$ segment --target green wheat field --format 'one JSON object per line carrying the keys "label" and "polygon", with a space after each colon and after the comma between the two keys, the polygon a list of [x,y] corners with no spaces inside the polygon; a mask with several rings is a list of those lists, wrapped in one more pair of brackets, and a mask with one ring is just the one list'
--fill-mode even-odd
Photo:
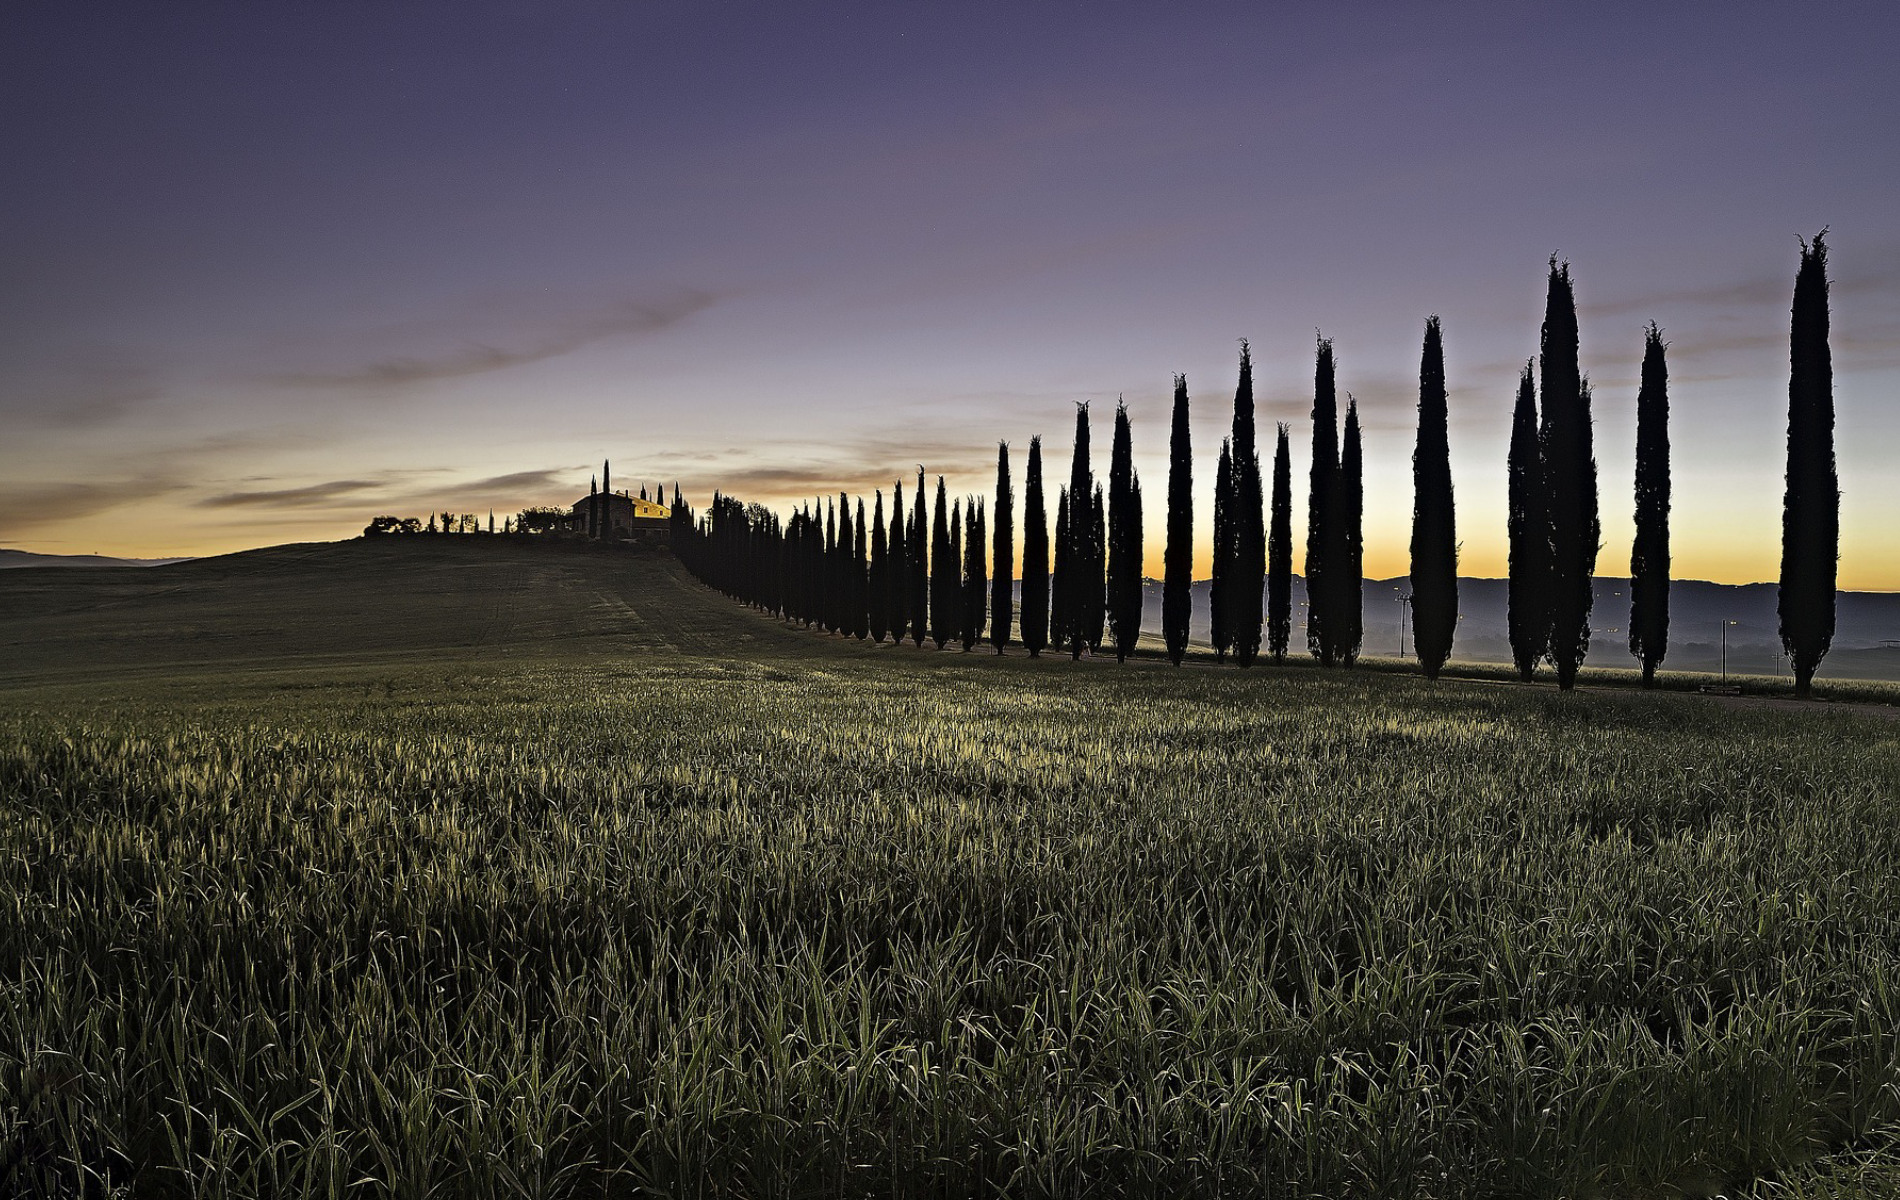
{"label": "green wheat field", "polygon": [[1423,680],[1394,673],[1097,664],[892,649],[791,630],[696,585],[668,556],[457,538],[290,548],[144,571],[13,571],[0,584],[0,1194],[172,1196],[742,1195],[1487,1197],[1874,1196],[1900,1191],[1900,725],[1847,711],[1734,710],[1694,696]]}

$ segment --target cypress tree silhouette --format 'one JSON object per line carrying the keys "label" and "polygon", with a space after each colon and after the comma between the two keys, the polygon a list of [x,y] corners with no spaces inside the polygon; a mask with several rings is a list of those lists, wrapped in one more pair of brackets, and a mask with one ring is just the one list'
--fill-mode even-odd
{"label": "cypress tree silhouette", "polygon": [[1232,590],[1235,542],[1233,516],[1234,504],[1230,440],[1223,438],[1217,468],[1213,520],[1213,555],[1210,594],[1211,639],[1219,662],[1224,662],[1233,644],[1231,621],[1233,602]]}
{"label": "cypress tree silhouette", "polygon": [[1811,696],[1813,674],[1829,649],[1835,626],[1835,595],[1839,541],[1839,490],[1835,456],[1826,245],[1824,228],[1811,242],[1803,241],[1793,297],[1791,325],[1788,448],[1778,605],[1780,637],[1794,672],[1796,696]]}
{"label": "cypress tree silhouette", "polygon": [[894,483],[891,517],[887,535],[887,562],[884,581],[886,619],[894,642],[902,644],[909,627],[909,611],[907,601],[909,586],[908,546],[904,526],[905,510],[901,480]]}
{"label": "cypress tree silhouette", "polygon": [[870,568],[864,577],[864,622],[873,642],[882,647],[883,635],[891,630],[891,555],[883,537],[883,488],[879,488],[870,513]]}
{"label": "cypress tree silhouette", "polygon": [[590,539],[598,537],[599,529],[599,512],[597,490],[597,477],[590,475],[590,489],[587,508],[587,535]]}
{"label": "cypress tree silhouette", "polygon": [[1163,634],[1170,661],[1178,667],[1182,663],[1188,643],[1192,611],[1192,582],[1193,536],[1192,463],[1189,400],[1185,374],[1175,374],[1171,431],[1166,544],[1164,549]]}
{"label": "cypress tree silhouette", "polygon": [[949,602],[947,614],[951,640],[958,640],[965,631],[966,601],[963,572],[965,563],[963,545],[962,520],[962,503],[960,499],[952,502],[951,530],[949,551],[951,560],[955,565],[956,575],[952,586],[954,590],[947,593]]}
{"label": "cypress tree silhouette", "polygon": [[1440,318],[1433,314],[1426,323],[1421,359],[1417,438],[1413,460],[1415,502],[1410,550],[1410,579],[1415,651],[1426,679],[1436,679],[1450,654],[1458,620],[1457,555],[1453,483],[1448,445],[1448,401],[1445,382]]}
{"label": "cypress tree silhouette", "polygon": [[1271,516],[1267,570],[1267,639],[1269,651],[1275,664],[1283,664],[1289,647],[1291,620],[1291,573],[1292,547],[1290,483],[1290,457],[1287,423],[1278,423],[1272,482]]}
{"label": "cypress tree silhouette", "polygon": [[1031,657],[1037,657],[1050,643],[1050,552],[1048,526],[1045,507],[1040,437],[1031,438],[1026,470],[1021,603],[1021,623],[1023,643]]}
{"label": "cypress tree silhouette", "polygon": [[836,512],[831,502],[827,497],[826,509],[824,555],[824,595],[822,608],[823,628],[828,632],[838,633],[843,605],[839,594],[841,570],[836,525]]}
{"label": "cypress tree silhouette", "polygon": [[1654,688],[1656,667],[1666,658],[1669,622],[1671,481],[1670,477],[1666,348],[1656,324],[1651,321],[1646,331],[1637,408],[1634,538],[1631,559],[1631,613],[1629,629],[1630,651],[1642,664],[1644,688]]}
{"label": "cypress tree silhouette", "polygon": [[911,574],[909,603],[914,645],[921,647],[928,635],[928,616],[930,604],[930,559],[929,526],[925,508],[925,475],[920,465],[911,523],[908,554]]}
{"label": "cypress tree silhouette", "polygon": [[998,468],[992,553],[994,580],[991,598],[990,639],[998,655],[1002,655],[1011,638],[1014,572],[1014,511],[1007,442],[999,442]]}
{"label": "cypress tree silhouette", "polygon": [[1336,502],[1331,516],[1338,530],[1337,551],[1328,554],[1328,563],[1336,565],[1330,585],[1335,607],[1328,617],[1331,635],[1335,639],[1334,656],[1338,665],[1353,667],[1361,648],[1363,631],[1363,468],[1361,433],[1355,402],[1349,395],[1340,465],[1336,477]]}
{"label": "cypress tree silhouette", "polygon": [[864,507],[860,497],[856,503],[855,524],[852,552],[849,562],[850,633],[861,641],[868,634],[868,588],[866,559],[868,547]]}
{"label": "cypress tree silhouette", "polygon": [[1593,571],[1600,540],[1596,470],[1592,446],[1591,393],[1579,367],[1579,339],[1573,287],[1568,264],[1559,265],[1554,255],[1550,262],[1546,314],[1541,336],[1540,361],[1543,424],[1541,435],[1544,457],[1550,550],[1550,652],[1561,689],[1574,689],[1577,672],[1589,650]]}
{"label": "cypress tree silhouette", "polygon": [[1090,557],[1083,580],[1086,619],[1089,623],[1083,630],[1086,647],[1092,654],[1100,653],[1105,643],[1106,625],[1106,506],[1102,485],[1096,483],[1089,507],[1089,531],[1087,545]]}
{"label": "cypress tree silhouette", "polygon": [[1333,345],[1329,339],[1320,338],[1317,345],[1314,401],[1311,414],[1313,429],[1312,460],[1309,476],[1309,504],[1305,567],[1307,597],[1307,632],[1309,649],[1325,667],[1334,665],[1334,644],[1325,625],[1333,602],[1329,588],[1327,553],[1335,539],[1330,510],[1338,464],[1336,387]]}
{"label": "cypress tree silhouette", "polygon": [[[1050,642],[1059,652],[1071,648],[1075,624],[1073,606],[1074,545],[1070,496],[1067,488],[1060,488],[1055,529],[1054,563],[1051,580]],[[1074,656],[1079,657],[1079,641],[1074,641]]]}
{"label": "cypress tree silhouette", "polygon": [[1132,434],[1125,404],[1118,404],[1112,440],[1108,511],[1106,578],[1109,627],[1118,662],[1124,661],[1138,640],[1142,616],[1142,564],[1143,542],[1137,480],[1132,463]]}
{"label": "cypress tree silhouette", "polygon": [[963,600],[962,639],[965,652],[972,650],[982,636],[987,595],[987,582],[984,545],[987,535],[984,508],[978,497],[968,498],[969,526],[967,532],[963,572],[964,595]]}
{"label": "cypress tree silhouette", "polygon": [[1227,590],[1232,598],[1228,622],[1237,662],[1242,668],[1252,665],[1261,644],[1262,617],[1262,593],[1266,571],[1261,476],[1256,437],[1250,344],[1243,338],[1239,377],[1235,394],[1231,462],[1233,484],[1228,519],[1233,532],[1234,550]]}
{"label": "cypress tree silhouette", "polygon": [[1550,625],[1550,553],[1545,476],[1533,367],[1529,361],[1522,371],[1513,416],[1508,465],[1508,535],[1509,541],[1508,626],[1513,655],[1521,680],[1531,681],[1537,664],[1548,654]]}
{"label": "cypress tree silhouette", "polygon": [[930,637],[940,650],[955,633],[960,585],[960,570],[951,541],[947,495],[943,477],[939,475],[932,532],[929,583]]}
{"label": "cypress tree silhouette", "polygon": [[1064,602],[1069,612],[1069,647],[1073,658],[1079,658],[1084,647],[1099,639],[1104,576],[1100,551],[1094,540],[1096,522],[1091,508],[1095,489],[1090,461],[1090,439],[1088,402],[1077,404],[1075,441],[1068,492],[1069,509],[1068,532],[1070,547]]}

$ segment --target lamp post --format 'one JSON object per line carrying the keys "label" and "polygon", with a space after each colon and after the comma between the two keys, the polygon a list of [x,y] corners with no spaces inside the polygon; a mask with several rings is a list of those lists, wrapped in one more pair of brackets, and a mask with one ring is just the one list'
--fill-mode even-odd
{"label": "lamp post", "polygon": [[1726,684],[1726,629],[1737,622],[1725,619],[1721,623],[1721,679]]}

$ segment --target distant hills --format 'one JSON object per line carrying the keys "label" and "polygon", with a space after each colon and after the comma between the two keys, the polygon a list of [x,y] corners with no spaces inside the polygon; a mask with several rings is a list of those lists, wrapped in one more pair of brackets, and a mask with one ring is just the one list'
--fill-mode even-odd
{"label": "distant hills", "polygon": [[[1727,626],[1727,667],[1731,672],[1774,675],[1787,672],[1779,650],[1776,584],[1727,585],[1680,579],[1672,584],[1669,653],[1663,669],[1713,671],[1721,669],[1723,621],[1735,622]],[[1837,630],[1821,672],[1826,677],[1900,680],[1900,593],[1840,592],[1837,599]],[[1454,661],[1510,662],[1505,579],[1460,578],[1459,587],[1460,623],[1453,650]],[[1627,648],[1628,578],[1600,576],[1596,579],[1588,666],[1623,667],[1636,665]],[[1394,657],[1399,653],[1401,597],[1410,591],[1408,578],[1364,581],[1364,654]],[[1208,641],[1209,582],[1197,581],[1191,635],[1195,641]],[[1144,629],[1161,629],[1161,582],[1145,581]],[[1296,575],[1293,585],[1293,649],[1305,653],[1303,621],[1304,582]],[[1408,632],[1405,650],[1413,650]]]}
{"label": "distant hills", "polygon": [[182,557],[149,559],[118,558],[96,555],[48,555],[0,547],[0,569],[31,567],[63,567],[86,568],[111,567],[145,567],[166,565],[191,560]]}

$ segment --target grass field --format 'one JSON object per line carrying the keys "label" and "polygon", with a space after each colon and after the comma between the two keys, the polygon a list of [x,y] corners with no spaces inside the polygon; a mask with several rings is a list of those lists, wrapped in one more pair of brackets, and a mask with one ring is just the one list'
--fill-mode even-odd
{"label": "grass field", "polygon": [[429,546],[300,547],[146,571],[12,572],[0,595],[0,1073],[0,1192],[180,1195],[736,1194],[1454,1196],[1888,1195],[1900,1188],[1900,725],[1844,712],[1735,711],[1682,695],[1552,691],[1364,672],[1183,670],[881,649],[787,630],[699,589],[668,558],[440,540]]}

